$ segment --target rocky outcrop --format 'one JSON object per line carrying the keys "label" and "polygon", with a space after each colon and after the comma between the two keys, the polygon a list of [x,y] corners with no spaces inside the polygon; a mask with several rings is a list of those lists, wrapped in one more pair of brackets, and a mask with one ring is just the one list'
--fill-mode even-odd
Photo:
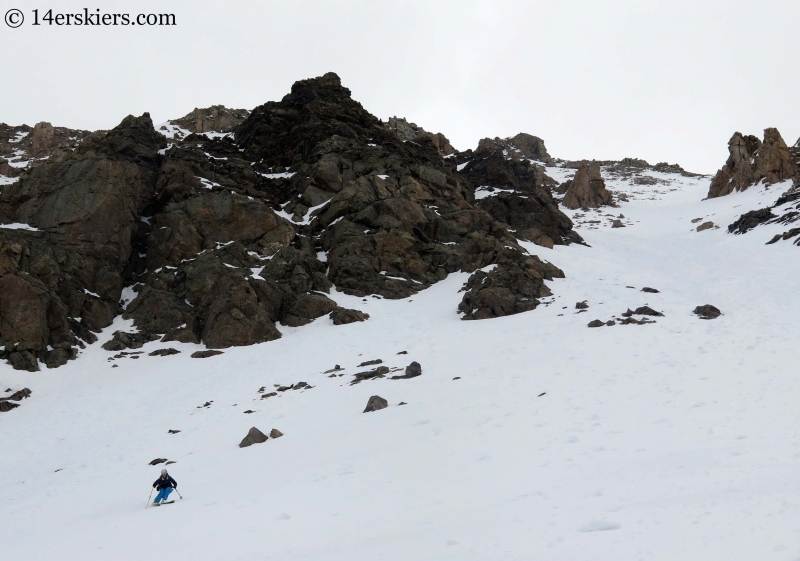
{"label": "rocky outcrop", "polygon": [[500,317],[532,310],[538,305],[538,298],[548,296],[552,294],[543,281],[564,277],[563,271],[534,257],[529,257],[521,262],[514,260],[501,261],[498,265],[489,271],[478,271],[470,276],[463,289],[466,292],[458,308],[461,313],[465,314],[462,319],[468,320]]}
{"label": "rocky outcrop", "polygon": [[447,138],[441,133],[429,133],[414,123],[410,123],[404,118],[390,117],[386,124],[387,128],[393,131],[400,140],[405,142],[410,141],[414,142],[423,139],[429,139],[433,144],[441,156],[448,156],[456,152]]}
{"label": "rocky outcrop", "polygon": [[129,117],[98,141],[87,141],[62,161],[47,162],[34,167],[17,182],[5,187],[0,194],[0,222],[28,224],[31,229],[1,230],[0,245],[4,258],[0,273],[0,307],[3,311],[0,332],[9,360],[17,367],[14,352],[25,352],[56,366],[75,356],[81,341],[92,342],[91,332],[109,326],[116,314],[123,283],[122,271],[130,258],[139,205],[154,188],[158,149],[165,145],[164,139],[153,130],[149,115],[138,118]]}
{"label": "rocky outcrop", "polygon": [[31,152],[34,157],[38,157],[46,154],[53,146],[55,138],[55,131],[53,126],[47,122],[40,122],[33,127],[32,136],[32,147]]}
{"label": "rocky outcrop", "polygon": [[[445,158],[449,142],[398,119],[393,130],[354,101],[335,73],[298,82],[280,102],[268,102],[249,113],[217,106],[192,112],[178,124],[195,132],[234,131],[232,135],[191,134],[167,138],[153,129],[149,115],[129,116],[111,131],[86,136],[75,149],[32,166],[0,193],[0,223],[27,223],[28,229],[0,230],[0,356],[17,368],[36,369],[41,361],[52,367],[71,359],[119,314],[133,321],[136,333],[118,332],[105,346],[111,350],[137,348],[156,340],[205,344],[211,350],[279,339],[278,325],[301,326],[327,314],[338,324],[367,319],[366,313],[339,308],[327,295],[332,287],[354,296],[408,297],[459,270],[474,274],[462,307],[466,318],[493,317],[534,309],[538,297],[549,293],[543,280],[564,274],[530,254],[517,243],[517,236],[546,246],[580,240],[549,194],[550,179],[529,159],[547,154],[538,138],[518,134],[513,158],[504,158],[502,149],[486,145],[473,153]],[[512,186],[515,194],[476,204],[475,189],[479,185]],[[37,127],[37,150],[57,150],[60,129],[54,127],[51,148],[49,126]],[[467,157],[473,159],[461,173],[456,168]],[[14,133],[19,142],[34,135],[30,129],[27,136]],[[493,273],[475,273],[496,263]]]}
{"label": "rocky outcrop", "polygon": [[566,208],[575,209],[582,209],[597,208],[601,206],[613,206],[613,199],[611,193],[606,189],[604,180],[602,178],[599,164],[595,162],[585,162],[579,167],[573,179],[566,182],[566,191],[562,203]]}
{"label": "rocky outcrop", "polygon": [[[457,155],[461,175],[466,178],[476,190],[477,205],[519,238],[551,249],[555,245],[567,245],[571,243],[582,243],[582,239],[573,229],[572,221],[560,210],[549,189],[557,183],[546,175],[542,167],[521,157],[515,152],[509,153],[509,144],[499,139],[482,139],[475,151],[468,150]],[[513,139],[532,139],[528,143],[520,142],[526,149],[533,150],[540,139],[522,133]]]}
{"label": "rocky outcrop", "polygon": [[176,119],[171,122],[193,133],[201,134],[207,132],[232,132],[249,116],[250,112],[245,109],[229,109],[222,105],[216,105],[203,109],[196,108],[191,112],[180,119]]}
{"label": "rocky outcrop", "polygon": [[70,153],[75,150],[82,141],[90,136],[90,132],[62,127],[54,127],[49,123],[41,122],[31,127],[27,125],[11,126],[0,123],[0,175],[8,177],[17,177],[27,169],[45,160],[50,162],[64,158]]}
{"label": "rocky outcrop", "polygon": [[540,138],[526,133],[520,133],[515,136],[502,139],[498,137],[492,138],[485,138],[480,141],[477,151],[484,150],[500,150],[507,159],[515,162],[528,161],[532,160],[542,164],[551,165],[554,161],[547,151],[544,141]]}
{"label": "rocky outcrop", "polygon": [[708,199],[726,195],[734,191],[743,191],[762,180],[767,185],[790,179],[797,173],[797,167],[786,144],[776,128],[766,128],[764,132],[764,142],[759,141],[757,137],[750,135],[745,136],[738,132],[734,133],[728,144],[729,156],[725,164],[714,177],[709,188]]}

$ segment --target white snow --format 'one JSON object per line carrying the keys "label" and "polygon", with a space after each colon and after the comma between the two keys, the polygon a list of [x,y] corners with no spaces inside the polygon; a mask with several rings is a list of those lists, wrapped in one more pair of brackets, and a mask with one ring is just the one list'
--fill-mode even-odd
{"label": "white snow", "polygon": [[303,220],[299,221],[293,221],[293,215],[283,210],[278,211],[274,211],[277,215],[282,217],[297,225],[306,225],[310,224],[313,219],[318,215],[317,211],[327,205],[331,201],[329,200],[317,205],[309,208],[307,212],[304,216]]}
{"label": "white snow", "polygon": [[27,136],[29,135],[29,132],[18,131],[15,135],[14,138],[9,139],[8,142],[11,143],[18,143]]}
{"label": "white snow", "polygon": [[259,174],[266,178],[272,179],[285,178],[291,178],[297,172],[292,172],[270,173],[263,173],[259,172]]}
{"label": "white snow", "polygon": [[497,195],[501,193],[519,193],[513,189],[505,189],[493,188],[490,190],[483,186],[479,186],[475,191],[475,199],[478,200],[488,197]]}
{"label": "white snow", "polygon": [[[789,243],[763,244],[786,226],[769,224],[737,237],[723,228],[742,213],[774,202],[780,191],[761,188],[703,202],[709,182],[675,180],[676,190],[633,200],[619,208],[633,224],[623,229],[581,230],[590,247],[575,245],[550,250],[523,242],[527,249],[565,270],[567,278],[547,283],[555,295],[534,311],[499,319],[460,322],[456,309],[468,274],[459,272],[408,299],[394,300],[330,294],[341,305],[371,314],[367,322],[336,326],[325,316],[302,328],[280,327],[284,338],[205,359],[188,358],[201,345],[150,342],[138,360],[117,359],[99,347],[117,330],[132,330],[132,322],[118,319],[75,360],[56,370],[27,373],[0,363],[0,389],[30,387],[34,393],[15,410],[0,415],[0,541],[4,559],[158,560],[500,560],[793,561],[800,558],[797,523],[800,518],[800,432],[796,429],[800,379],[795,369],[800,301],[796,296],[800,249]],[[422,364],[423,376],[407,380],[376,379],[349,386],[358,363],[376,358],[401,369],[414,360]],[[183,497],[167,508],[144,509],[161,466],[147,465],[157,456],[178,462],[168,467]],[[587,329],[586,324],[646,304],[666,313],[653,324]],[[251,427],[282,430],[284,437],[240,450],[237,445]],[[301,381],[315,387],[262,400],[257,390]],[[725,314],[709,322],[694,317],[691,309],[710,302]],[[387,398],[389,409],[361,414],[371,394]],[[722,228],[695,233],[691,219],[703,216]],[[182,351],[177,356],[149,357],[147,353],[168,346]],[[348,374],[331,378],[322,373],[339,363]],[[575,302],[588,300],[589,312],[576,314]],[[644,285],[660,289],[659,295],[639,292]]]}
{"label": "white snow", "polygon": [[456,168],[459,172],[463,170],[470,162],[469,161],[461,164],[458,164]]}
{"label": "white snow", "polygon": [[154,126],[155,130],[159,132],[169,139],[173,139],[177,137],[179,139],[192,134],[189,130],[183,128],[169,121]]}
{"label": "white snow", "polygon": [[0,228],[4,229],[15,230],[20,229],[18,230],[37,231],[41,231],[34,227],[27,224],[19,223],[10,223],[8,224],[0,224]]}
{"label": "white snow", "polygon": [[221,187],[221,185],[220,184],[210,180],[209,179],[197,176],[197,177],[203,185],[205,188],[212,189],[215,187]]}
{"label": "white snow", "polygon": [[9,185],[14,183],[18,181],[20,177],[8,177],[4,175],[0,174],[0,186],[5,185]]}

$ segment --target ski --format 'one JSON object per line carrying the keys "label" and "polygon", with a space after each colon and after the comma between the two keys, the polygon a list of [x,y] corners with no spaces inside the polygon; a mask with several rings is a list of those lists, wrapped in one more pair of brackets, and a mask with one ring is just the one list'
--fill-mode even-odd
{"label": "ski", "polygon": [[154,506],[161,506],[167,504],[171,504],[175,502],[175,500],[171,500],[169,501],[162,502],[160,503],[152,505]]}

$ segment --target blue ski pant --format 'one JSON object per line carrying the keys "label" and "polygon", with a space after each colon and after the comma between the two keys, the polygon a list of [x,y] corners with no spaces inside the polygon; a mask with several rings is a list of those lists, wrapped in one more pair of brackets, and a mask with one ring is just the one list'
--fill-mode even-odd
{"label": "blue ski pant", "polygon": [[167,487],[161,489],[153,502],[157,503],[161,501],[166,500],[169,495],[172,491],[172,487]]}

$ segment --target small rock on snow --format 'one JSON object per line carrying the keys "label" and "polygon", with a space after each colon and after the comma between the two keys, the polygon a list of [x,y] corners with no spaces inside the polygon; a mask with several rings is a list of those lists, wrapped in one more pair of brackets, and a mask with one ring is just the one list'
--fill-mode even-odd
{"label": "small rock on snow", "polygon": [[367,405],[364,411],[364,413],[376,411],[386,408],[388,404],[387,400],[379,396],[375,395],[369,398]]}
{"label": "small rock on snow", "polygon": [[240,448],[248,447],[254,444],[262,443],[268,440],[268,436],[255,427],[252,427],[246,436],[239,445]]}

